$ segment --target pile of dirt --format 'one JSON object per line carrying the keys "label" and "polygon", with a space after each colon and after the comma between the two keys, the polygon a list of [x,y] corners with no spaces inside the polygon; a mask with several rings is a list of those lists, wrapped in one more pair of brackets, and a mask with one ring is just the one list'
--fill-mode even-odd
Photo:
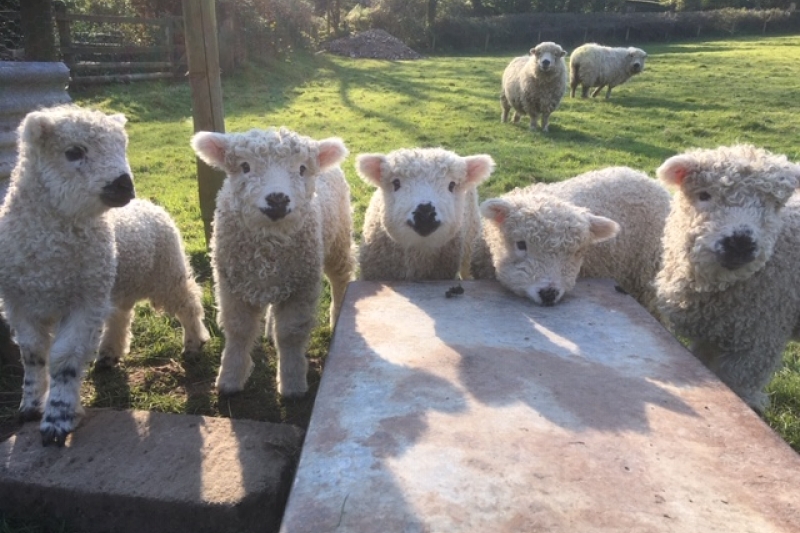
{"label": "pile of dirt", "polygon": [[366,58],[395,60],[418,59],[423,57],[400,40],[383,30],[379,29],[372,29],[346,37],[330,41],[322,45],[323,50],[339,55],[355,58]]}

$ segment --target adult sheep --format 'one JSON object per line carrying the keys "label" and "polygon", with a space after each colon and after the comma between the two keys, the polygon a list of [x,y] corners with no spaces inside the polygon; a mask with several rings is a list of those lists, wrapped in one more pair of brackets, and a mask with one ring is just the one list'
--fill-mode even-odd
{"label": "adult sheep", "polygon": [[663,268],[656,277],[658,305],[670,328],[691,341],[690,350],[753,409],[760,412],[768,406],[769,400],[763,390],[782,361],[782,352],[790,338],[800,333],[800,269],[800,196],[794,192],[800,183],[800,165],[789,162],[787,158],[750,145],[738,145],[710,150],[694,150],[669,158],[656,172],[665,183],[678,187],[663,237],[664,255]]}
{"label": "adult sheep", "polygon": [[530,130],[536,129],[539,115],[541,118],[541,131],[548,131],[550,115],[558,108],[567,86],[567,70],[564,58],[566,52],[558,44],[551,42],[543,42],[530,50],[530,55],[514,58],[503,72],[501,100],[502,111],[501,122],[507,122],[510,109],[514,109],[513,123],[519,122],[521,116],[527,114],[530,118]]}
{"label": "adult sheep", "polygon": [[440,148],[398,149],[388,154],[360,154],[355,165],[359,175],[368,183],[377,188],[366,211],[360,253],[360,277],[365,280],[452,280],[460,273],[462,278],[468,277],[472,245],[480,230],[480,218],[478,214],[477,186],[489,177],[494,167],[494,162],[489,155],[460,156],[453,152]]}
{"label": "adult sheep", "polygon": [[647,54],[642,50],[634,47],[622,48],[615,48],[602,46],[592,42],[579,47],[570,55],[570,79],[571,97],[575,97],[575,92],[578,85],[582,85],[582,97],[586,99],[590,88],[597,88],[592,92],[592,97],[596,97],[603,88],[607,86],[606,99],[608,99],[613,88],[626,82],[633,76],[641,73],[644,69]]}
{"label": "adult sheep", "polygon": [[654,310],[654,290],[652,283],[660,265],[661,241],[665,220],[670,208],[670,195],[664,187],[644,173],[625,167],[612,167],[586,173],[555,184],[535,184],[522,189],[516,189],[499,198],[485,200],[481,205],[481,213],[487,220],[473,259],[472,271],[476,278],[497,279],[508,289],[541,305],[554,305],[573,288],[577,277],[612,277],[624,289],[650,310]]}
{"label": "adult sheep", "polygon": [[216,385],[221,395],[242,391],[253,367],[250,353],[257,337],[260,321],[269,306],[278,359],[277,389],[283,397],[298,397],[308,392],[306,350],[315,319],[321,291],[323,271],[330,282],[332,295],[330,322],[334,325],[346,288],[354,269],[349,188],[339,164],[349,153],[340,138],[330,138],[318,141],[284,128],[225,134],[208,132],[197,133],[190,141],[198,156],[209,164],[226,172],[227,177],[218,195],[211,246],[211,256],[220,324],[226,340]]}
{"label": "adult sheep", "polygon": [[43,444],[63,445],[68,434],[74,430],[82,413],[79,392],[85,365],[96,353],[103,324],[111,308],[111,292],[114,284],[117,259],[113,226],[105,212],[125,205],[134,197],[134,188],[126,153],[127,140],[124,115],[110,115],[73,106],[65,106],[29,113],[19,127],[19,156],[12,174],[8,194],[0,211],[0,289],[4,313],[19,345],[24,371],[20,417],[24,420],[34,419],[43,414],[40,429]]}

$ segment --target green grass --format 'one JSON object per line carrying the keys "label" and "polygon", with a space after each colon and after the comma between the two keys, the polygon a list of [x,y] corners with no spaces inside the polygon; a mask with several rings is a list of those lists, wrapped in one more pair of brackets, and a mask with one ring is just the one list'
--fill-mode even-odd
{"label": "green grass", "polygon": [[[627,165],[652,173],[668,157],[691,147],[711,147],[739,142],[753,143],[800,161],[800,99],[796,98],[800,67],[800,37],[775,37],[649,45],[646,72],[613,91],[611,100],[566,98],[551,119],[551,133],[529,132],[524,119],[520,125],[500,124],[499,79],[509,59],[525,50],[478,56],[434,57],[418,61],[398,62],[350,59],[327,55],[299,56],[264,67],[251,66],[222,81],[227,131],[283,125],[316,138],[341,136],[353,155],[363,152],[387,152],[400,147],[442,146],[464,155],[487,152],[497,161],[497,171],[481,188],[482,199],[534,181],[558,181],[588,170],[611,165]],[[306,425],[331,333],[327,325],[316,328],[312,341],[311,396],[302,402],[284,402],[276,396],[274,384],[274,347],[262,341],[253,375],[243,395],[221,401],[212,389],[223,341],[215,324],[210,275],[197,197],[194,156],[188,144],[192,131],[190,91],[186,82],[119,85],[71,93],[77,103],[128,115],[129,155],[139,195],[165,206],[179,223],[193,263],[206,289],[206,309],[213,336],[201,355],[184,361],[180,353],[180,334],[175,322],[143,305],[138,306],[133,349],[118,370],[89,373],[83,392],[85,405],[250,418]],[[785,365],[769,388],[774,405],[765,418],[795,449],[800,451],[800,349],[793,343],[785,353]],[[22,371],[12,365],[0,373],[0,418],[9,421],[18,403]],[[352,155],[343,165],[352,190],[357,235],[372,190],[355,175]],[[327,322],[327,296],[319,308],[320,324]]]}

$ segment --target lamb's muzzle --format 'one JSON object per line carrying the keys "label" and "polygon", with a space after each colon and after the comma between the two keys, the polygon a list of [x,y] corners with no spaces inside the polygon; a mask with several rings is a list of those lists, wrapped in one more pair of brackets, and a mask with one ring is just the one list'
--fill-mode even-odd
{"label": "lamb's muzzle", "polygon": [[425,237],[433,233],[441,225],[441,221],[437,220],[437,215],[435,207],[429,202],[425,204],[419,204],[413,212],[413,221],[408,221],[409,226],[417,233],[421,236]]}
{"label": "lamb's muzzle", "polygon": [[135,190],[130,174],[124,173],[103,187],[100,197],[103,203],[111,207],[121,207],[127,205],[135,196]]}

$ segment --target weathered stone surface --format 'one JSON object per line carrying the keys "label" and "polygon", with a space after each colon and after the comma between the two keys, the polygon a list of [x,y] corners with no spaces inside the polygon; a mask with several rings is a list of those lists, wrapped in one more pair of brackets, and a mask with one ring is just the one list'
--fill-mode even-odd
{"label": "weathered stone surface", "polygon": [[281,528],[283,533],[354,532],[586,533],[601,532],[721,532],[797,533],[800,522],[800,457],[630,297],[615,290],[612,281],[583,279],[558,306],[543,308],[508,293],[495,282],[462,282],[463,295],[445,297],[454,282],[392,283],[354,282],[349,286],[328,357],[297,472]]}
{"label": "weathered stone surface", "polygon": [[132,411],[89,410],[88,415],[63,448],[42,446],[37,423],[30,423],[9,440],[0,444],[0,509],[30,515],[42,513],[64,518],[70,528],[80,532],[215,533],[251,531],[267,532],[277,530],[302,441],[302,430],[293,426],[253,421]]}

